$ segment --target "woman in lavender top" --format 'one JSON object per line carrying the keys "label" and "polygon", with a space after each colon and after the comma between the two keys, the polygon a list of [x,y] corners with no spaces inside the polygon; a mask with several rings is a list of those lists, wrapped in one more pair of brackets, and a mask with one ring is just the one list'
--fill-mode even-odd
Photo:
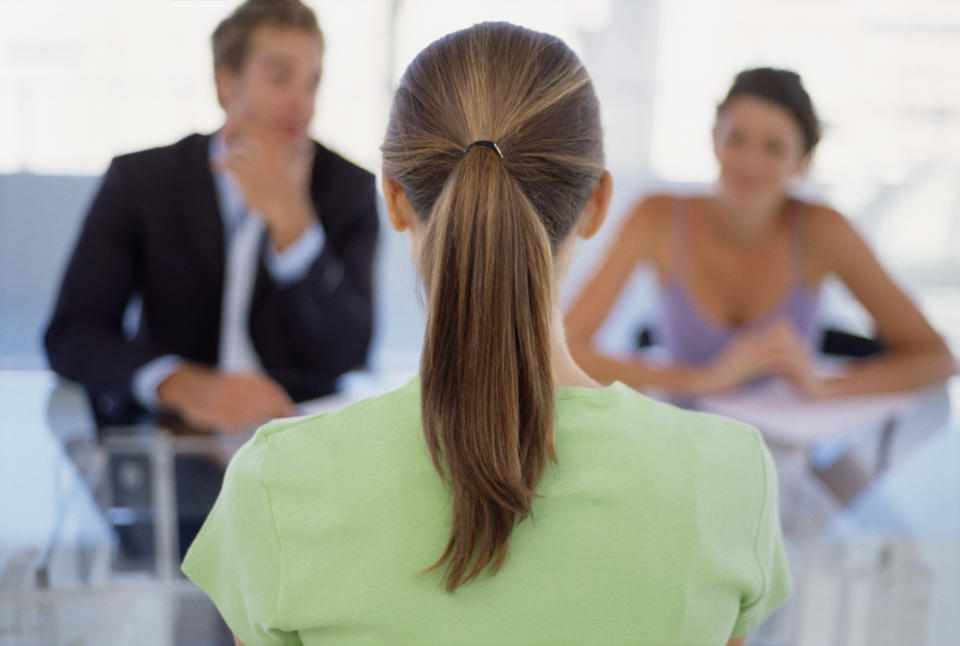
{"label": "woman in lavender top", "polygon": [[[788,378],[805,397],[826,397],[912,389],[945,380],[957,367],[945,343],[902,289],[894,282],[850,223],[831,207],[801,201],[788,195],[788,181],[805,171],[820,136],[819,121],[797,73],[761,67],[741,72],[718,108],[712,139],[720,173],[712,193],[697,196],[651,195],[641,200],[626,218],[602,262],[571,307],[565,321],[569,345],[580,365],[601,382],[619,380],[635,387],[656,387],[684,396],[697,396],[730,390],[765,374]],[[830,274],[840,278],[871,315],[887,351],[876,357],[858,361],[841,376],[825,378],[814,371],[811,353],[817,332],[815,316],[820,284]],[[593,346],[593,339],[637,265],[653,265],[660,285],[661,320],[657,336],[674,360],[668,365],[654,365],[638,357],[620,358],[604,355]]]}

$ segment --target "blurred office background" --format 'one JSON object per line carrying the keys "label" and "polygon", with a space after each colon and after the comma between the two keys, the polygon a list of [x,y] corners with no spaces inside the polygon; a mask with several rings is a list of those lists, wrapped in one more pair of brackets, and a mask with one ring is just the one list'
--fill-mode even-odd
{"label": "blurred office background", "polygon": [[[314,3],[329,43],[313,132],[322,142],[375,171],[392,89],[408,61],[428,42],[450,31],[486,19],[504,19],[561,35],[581,55],[592,74],[602,103],[608,161],[617,183],[611,221],[599,238],[582,246],[567,287],[568,296],[583,279],[630,204],[645,191],[667,184],[709,185],[716,173],[709,140],[714,108],[739,68],[760,65],[784,66],[800,72],[825,124],[825,134],[809,174],[796,190],[831,203],[854,220],[890,270],[906,285],[957,350],[960,331],[960,74],[960,4],[946,0],[724,0],[493,0],[486,2],[414,0],[330,0]],[[113,155],[171,142],[191,132],[211,132],[222,123],[212,81],[209,33],[236,3],[222,0],[2,0],[0,16],[0,368],[43,367],[40,336],[66,256],[101,173]],[[372,366],[415,365],[422,323],[403,241],[385,229],[380,249],[378,321]],[[616,344],[646,313],[643,280],[608,336]],[[864,320],[839,297],[842,309],[856,326]]]}
{"label": "blurred office background", "polygon": [[[797,193],[830,203],[852,219],[896,278],[905,285],[957,354],[960,346],[960,4],[951,0],[416,0],[319,0],[312,2],[326,34],[327,53],[313,132],[320,141],[375,172],[392,89],[407,63],[426,44],[445,33],[484,20],[507,20],[560,35],[582,56],[595,81],[603,111],[608,161],[616,187],[610,222],[595,240],[582,244],[567,285],[567,299],[586,277],[632,202],[647,191],[663,187],[706,188],[716,175],[709,137],[715,108],[738,69],[762,64],[798,70],[824,121],[824,137],[807,177],[797,183]],[[0,0],[0,371],[44,370],[41,336],[68,253],[100,176],[113,155],[172,142],[191,132],[211,132],[222,123],[213,88],[209,34],[236,2],[221,0]],[[842,521],[855,524],[864,544],[895,515],[907,534],[956,545],[960,538],[960,426],[955,410],[944,432],[912,452],[868,491],[873,497],[848,509]],[[370,364],[377,371],[415,370],[423,324],[405,241],[384,225],[377,264],[377,324]],[[650,316],[651,276],[639,275],[603,335],[612,348],[630,348],[637,328]],[[824,318],[869,333],[869,321],[838,285],[829,285]],[[960,629],[950,621],[925,629],[929,644]],[[960,593],[949,585],[932,607],[960,608]],[[951,550],[938,567],[960,569]],[[10,438],[18,429],[3,428],[0,437]]]}

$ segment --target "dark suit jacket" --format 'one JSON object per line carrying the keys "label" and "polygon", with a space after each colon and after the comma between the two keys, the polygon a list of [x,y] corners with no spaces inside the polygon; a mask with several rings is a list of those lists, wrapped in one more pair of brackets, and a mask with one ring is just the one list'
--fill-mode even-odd
{"label": "dark suit jacket", "polygon": [[[209,136],[192,135],[174,144],[114,158],[92,203],[68,265],[45,340],[50,365],[57,373],[86,385],[101,423],[127,423],[139,412],[130,387],[135,371],[155,358],[172,353],[213,367],[218,359],[225,248],[222,222],[209,161]],[[302,280],[285,287],[275,286],[261,259],[248,319],[251,338],[266,372],[284,386],[296,401],[334,392],[336,377],[364,363],[372,331],[372,264],[378,225],[373,175],[317,144],[310,191],[326,237],[324,249]],[[133,336],[123,334],[123,315],[130,299],[138,294],[142,301],[141,324]]]}

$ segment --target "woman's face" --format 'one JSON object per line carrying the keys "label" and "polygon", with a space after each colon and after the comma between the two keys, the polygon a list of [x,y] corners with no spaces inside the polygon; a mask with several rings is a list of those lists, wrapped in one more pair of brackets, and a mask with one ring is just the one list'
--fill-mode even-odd
{"label": "woman's face", "polygon": [[741,96],[732,100],[718,116],[713,132],[714,150],[720,169],[719,186],[722,199],[735,209],[752,211],[759,208],[772,207],[784,198],[789,178],[803,170],[806,162],[801,129],[791,113],[777,104],[749,96]]}

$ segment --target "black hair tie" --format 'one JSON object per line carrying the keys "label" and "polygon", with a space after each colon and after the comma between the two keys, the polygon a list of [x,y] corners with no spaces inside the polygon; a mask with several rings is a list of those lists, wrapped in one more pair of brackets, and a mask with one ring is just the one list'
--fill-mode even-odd
{"label": "black hair tie", "polygon": [[489,148],[495,152],[502,161],[504,157],[502,153],[497,144],[492,141],[486,140],[477,140],[466,147],[464,151],[464,156],[473,148],[479,146],[483,146]]}

